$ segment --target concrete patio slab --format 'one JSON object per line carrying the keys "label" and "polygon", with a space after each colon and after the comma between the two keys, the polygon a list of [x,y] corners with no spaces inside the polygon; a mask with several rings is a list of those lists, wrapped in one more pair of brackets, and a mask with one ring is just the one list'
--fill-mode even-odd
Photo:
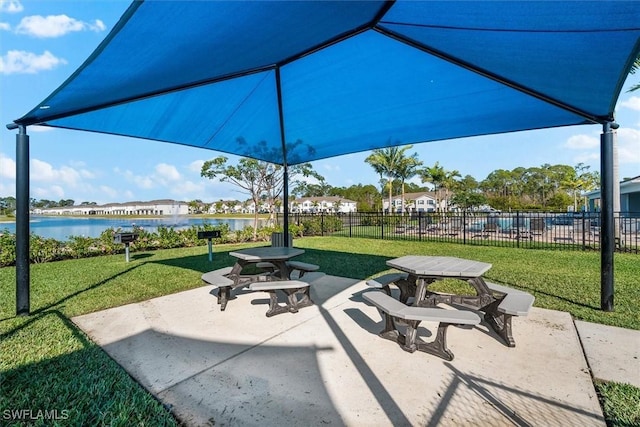
{"label": "concrete patio slab", "polygon": [[631,384],[636,387],[640,387],[640,331],[585,322],[576,320],[575,324],[586,356],[594,378],[600,380]]}
{"label": "concrete patio slab", "polygon": [[[221,313],[209,286],[77,317],[72,320],[147,389],[172,408],[173,413],[187,425],[200,426],[210,425],[347,426],[462,425],[605,426],[586,361],[572,319],[567,313],[533,308],[527,318],[515,318],[513,326],[517,347],[509,348],[483,323],[473,328],[449,327],[448,345],[456,357],[451,363],[421,352],[407,353],[394,343],[376,336],[382,328],[382,319],[376,308],[367,304],[360,295],[364,291],[373,291],[363,281],[325,275],[312,283],[312,297],[317,305],[301,309],[297,314],[286,313],[267,319],[268,298],[266,293],[240,293]],[[435,324],[423,323],[418,332],[428,340],[433,339]]]}

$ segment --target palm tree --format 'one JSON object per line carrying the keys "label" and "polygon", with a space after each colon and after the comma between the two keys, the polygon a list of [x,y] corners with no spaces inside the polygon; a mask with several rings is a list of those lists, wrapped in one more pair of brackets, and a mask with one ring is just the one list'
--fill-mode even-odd
{"label": "palm tree", "polygon": [[[640,70],[640,56],[638,56],[635,60],[630,71],[630,74],[635,74],[635,72]],[[640,89],[640,84],[636,84],[632,87],[627,91],[631,92]]]}
{"label": "palm tree", "polygon": [[389,211],[391,214],[392,202],[392,185],[393,179],[398,177],[397,172],[405,158],[404,153],[407,150],[411,148],[411,145],[403,147],[395,146],[382,149],[376,149],[365,159],[365,163],[369,163],[380,176],[382,181],[383,177],[386,177],[387,183],[389,186]]}
{"label": "palm tree", "polygon": [[456,178],[461,178],[460,172],[456,170],[451,171],[445,171],[445,175],[443,180],[441,186],[445,191],[445,210],[448,210],[449,200],[449,190],[455,187],[457,181]]}
{"label": "palm tree", "polygon": [[[405,207],[405,201],[404,197],[405,193],[405,181],[417,175],[419,171],[419,168],[424,164],[418,160],[418,156],[417,153],[413,153],[410,157],[404,157],[400,160],[399,164],[396,169],[396,177],[401,180],[401,194],[402,192],[401,201],[402,201],[401,206],[402,212],[404,215]],[[409,145],[405,149],[409,149],[413,146]]]}
{"label": "palm tree", "polygon": [[435,162],[434,166],[425,168],[419,172],[421,179],[423,183],[431,183],[434,187],[434,191],[436,195],[436,209],[440,211],[440,191],[444,181],[446,180],[446,172],[443,167],[439,165],[439,162]]}

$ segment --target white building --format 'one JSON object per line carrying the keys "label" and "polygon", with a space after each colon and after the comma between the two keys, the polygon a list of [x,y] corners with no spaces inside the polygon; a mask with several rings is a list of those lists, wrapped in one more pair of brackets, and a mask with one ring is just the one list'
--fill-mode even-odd
{"label": "white building", "polygon": [[165,216],[188,215],[189,211],[189,207],[187,202],[178,201],[166,199],[167,200],[155,200],[147,202],[137,201],[122,203],[111,203],[103,205],[84,205],[49,208],[35,208],[30,212],[34,214],[59,215],[74,215],[78,216],[87,215],[155,215]]}
{"label": "white building", "polygon": [[290,200],[290,212],[311,213],[338,213],[348,213],[357,211],[357,202],[337,196],[324,196],[322,197],[307,197]]}
{"label": "white building", "polygon": [[[433,212],[437,211],[436,196],[431,192],[419,192],[415,193],[405,193],[404,198],[405,207],[402,210],[402,195],[399,195],[392,197],[392,208],[391,212]],[[389,198],[383,198],[383,210],[389,212]],[[441,201],[440,205],[443,207],[445,201]]]}

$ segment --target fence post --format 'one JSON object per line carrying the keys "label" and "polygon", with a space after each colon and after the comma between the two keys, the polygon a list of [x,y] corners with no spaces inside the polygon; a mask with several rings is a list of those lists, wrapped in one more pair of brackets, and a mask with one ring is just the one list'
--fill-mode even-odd
{"label": "fence post", "polygon": [[352,213],[350,210],[349,215],[349,236],[351,239],[352,235]]}
{"label": "fence post", "polygon": [[324,211],[322,211],[321,214],[321,236],[325,237],[324,236]]}
{"label": "fence post", "polygon": [[384,215],[382,215],[381,218],[381,239],[384,239]]}
{"label": "fence post", "polygon": [[[586,223],[585,222],[586,216],[583,211],[581,220],[582,222],[582,247],[583,251],[586,251],[586,235],[587,230],[585,228]],[[589,226],[589,234],[590,232],[590,224]]]}
{"label": "fence post", "polygon": [[463,244],[466,245],[467,243],[467,236],[466,217],[466,211],[463,210],[462,214],[462,220],[463,238]]}
{"label": "fence post", "polygon": [[[521,225],[520,218],[520,213],[518,209],[516,212],[516,225],[515,229],[516,237],[516,245],[519,249],[520,245],[520,229]],[[511,230],[511,233],[513,233],[513,230]],[[512,226],[513,228],[513,224],[512,222]],[[529,227],[530,229],[530,224]]]}

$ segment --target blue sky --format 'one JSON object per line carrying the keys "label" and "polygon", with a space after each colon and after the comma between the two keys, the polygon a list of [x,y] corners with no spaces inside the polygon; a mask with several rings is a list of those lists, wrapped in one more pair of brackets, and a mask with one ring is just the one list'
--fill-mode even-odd
{"label": "blue sky", "polygon": [[[200,178],[200,168],[203,162],[222,153],[164,143],[74,131],[30,127],[31,197],[38,199],[88,201],[101,203],[161,199],[216,201],[222,199],[246,199],[234,186]],[[66,1],[28,1],[0,0],[0,150],[0,197],[15,196],[15,131],[8,131],[4,126],[28,112],[67,79],[93,51],[115,24],[131,2],[122,0]],[[426,165],[432,165],[437,161],[447,170],[456,170],[482,181],[492,170],[539,166],[546,163],[575,165],[581,163],[591,166],[591,170],[599,170],[599,140],[602,126],[589,125],[426,143],[413,146],[413,150]],[[620,178],[640,175],[640,92],[626,93],[629,86],[640,81],[640,74],[628,79],[616,109],[616,118],[621,127],[618,131]],[[364,161],[369,152],[316,161],[312,166],[334,186],[348,186],[359,183],[377,185],[378,177]]]}

